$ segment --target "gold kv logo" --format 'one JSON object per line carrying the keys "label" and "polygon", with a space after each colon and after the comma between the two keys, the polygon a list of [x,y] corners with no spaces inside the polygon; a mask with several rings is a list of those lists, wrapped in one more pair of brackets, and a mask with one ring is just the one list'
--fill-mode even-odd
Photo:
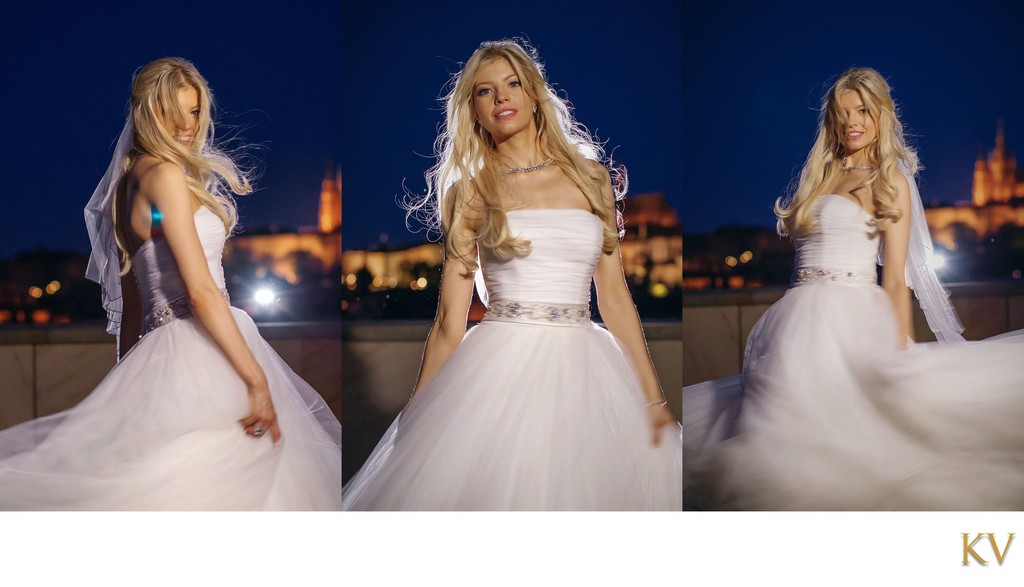
{"label": "gold kv logo", "polygon": [[983,565],[989,563],[974,549],[983,538],[987,536],[990,547],[999,565],[1002,565],[1008,552],[1010,545],[1015,534],[1010,532],[1005,544],[1001,551],[994,534],[990,533],[978,533],[971,541],[969,533],[962,533],[963,547],[963,555],[962,564],[966,565],[970,564],[969,557],[973,557],[978,562]]}

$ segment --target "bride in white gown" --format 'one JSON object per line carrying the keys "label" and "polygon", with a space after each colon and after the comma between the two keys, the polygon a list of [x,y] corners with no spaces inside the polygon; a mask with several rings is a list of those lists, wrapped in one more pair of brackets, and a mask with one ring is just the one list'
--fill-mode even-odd
{"label": "bride in white gown", "polygon": [[[415,394],[360,470],[344,488],[345,510],[680,510],[682,497],[681,427],[671,416],[644,342],[641,326],[624,280],[619,255],[614,189],[597,144],[570,116],[566,103],[546,84],[538,61],[514,41],[481,44],[457,77],[446,103],[446,128],[439,141],[438,165],[427,175],[445,237],[446,253],[437,318],[428,338]],[[465,332],[479,254],[480,290],[489,307],[482,323]],[[596,283],[599,306],[607,331],[589,321],[590,281]]]}
{"label": "bride in white gown", "polygon": [[109,167],[85,212],[94,248],[86,276],[101,283],[110,332],[118,335],[119,362],[87,398],[73,409],[0,431],[0,509],[121,510],[188,510],[339,509],[341,504],[340,425],[318,393],[296,376],[261,337],[248,315],[228,305],[221,259],[223,246],[237,215],[229,192],[248,193],[250,184],[232,160],[212,147],[211,95],[204,79],[188,61],[168,57],[142,67],[132,82],[131,111]]}
{"label": "bride in white gown", "polygon": [[[749,335],[742,375],[684,388],[684,428],[686,432],[686,508],[767,509],[914,509],[953,510],[1024,509],[1024,333],[1016,332],[983,342],[964,342],[947,295],[927,263],[932,248],[915,182],[916,154],[906,146],[887,83],[874,69],[853,69],[840,76],[823,101],[818,135],[791,199],[776,206],[781,231],[794,237],[797,253],[795,286],[759,320]],[[915,344],[909,340],[912,313],[908,284],[912,286],[940,343]],[[875,284],[876,260],[883,261],[881,288]]]}

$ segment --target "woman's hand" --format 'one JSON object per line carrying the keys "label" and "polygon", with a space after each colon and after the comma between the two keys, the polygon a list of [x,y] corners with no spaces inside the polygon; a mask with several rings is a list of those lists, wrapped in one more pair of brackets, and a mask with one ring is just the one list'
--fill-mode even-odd
{"label": "woman's hand", "polygon": [[281,434],[267,384],[261,384],[250,388],[248,392],[251,409],[250,415],[240,421],[247,435],[255,438],[259,438],[269,431],[275,444],[280,440]]}
{"label": "woman's hand", "polygon": [[647,406],[648,414],[652,429],[652,445],[656,447],[660,445],[660,429],[675,422],[675,419],[665,402]]}

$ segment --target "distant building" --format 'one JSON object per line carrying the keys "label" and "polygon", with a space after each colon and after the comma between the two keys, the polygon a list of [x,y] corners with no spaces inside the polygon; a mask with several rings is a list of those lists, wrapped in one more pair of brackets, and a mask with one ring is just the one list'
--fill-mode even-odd
{"label": "distant building", "polygon": [[683,289],[688,290],[756,288],[789,284],[793,267],[793,247],[790,239],[779,236],[774,228],[733,225],[719,228],[709,234],[687,235],[684,250],[685,259]]}
{"label": "distant building", "polygon": [[1007,151],[1005,140],[1003,124],[1000,119],[997,128],[995,147],[989,154],[986,160],[982,152],[975,164],[974,179],[972,189],[972,202],[974,206],[979,207],[994,203],[1006,203],[1017,198],[1024,198],[1024,170],[1017,170],[1015,156]]}
{"label": "distant building", "polygon": [[934,207],[926,210],[926,217],[933,240],[950,250],[955,250],[957,239],[964,236],[975,239],[995,234],[1005,225],[1024,227],[1024,170],[1017,169],[1015,156],[1007,150],[1002,120],[997,127],[995,146],[986,158],[982,152],[975,163],[974,174],[970,204],[965,205]]}
{"label": "distant building", "polygon": [[339,167],[333,177],[329,166],[322,184],[321,197],[318,218],[318,225],[321,233],[328,233],[340,231],[342,214],[341,195],[341,172]]}
{"label": "distant building", "polygon": [[387,250],[348,250],[343,252],[341,264],[345,282],[349,289],[355,289],[357,276],[361,272],[366,273],[370,281],[370,289],[381,290],[396,288],[423,289],[428,285],[423,282],[418,281],[421,276],[415,273],[417,267],[437,267],[443,264],[444,254],[442,245],[435,243],[426,243],[418,245]]}
{"label": "distant building", "polygon": [[302,263],[311,259],[320,263],[324,273],[341,266],[341,171],[334,172],[328,167],[322,186],[316,227],[302,228],[294,232],[284,232],[268,234],[237,235],[228,240],[227,249],[228,256],[243,253],[293,284],[298,281]]}
{"label": "distant building", "polygon": [[626,232],[620,246],[625,275],[636,283],[646,282],[660,284],[672,288],[681,286],[683,277],[682,232],[681,221],[662,193],[648,193],[625,198],[622,214]]}
{"label": "distant building", "polygon": [[[620,246],[625,275],[635,283],[654,283],[669,288],[679,287],[682,282],[682,228],[678,217],[662,193],[648,193],[626,198],[623,207],[625,234]],[[443,262],[443,247],[439,244],[423,244],[410,247],[385,250],[347,250],[342,255],[342,273],[350,290],[356,287],[359,273],[366,273],[371,283],[371,289],[380,290],[395,288],[423,289],[429,286],[422,275],[424,268],[440,266]]]}

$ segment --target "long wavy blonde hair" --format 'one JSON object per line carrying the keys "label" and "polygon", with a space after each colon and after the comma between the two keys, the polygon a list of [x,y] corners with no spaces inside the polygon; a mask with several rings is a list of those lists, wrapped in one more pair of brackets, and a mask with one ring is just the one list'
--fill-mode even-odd
{"label": "long wavy blonde hair", "polygon": [[[605,201],[602,195],[601,177],[595,173],[592,161],[606,164],[610,169],[615,200],[621,199],[627,188],[625,169],[604,161],[604,147],[572,116],[570,103],[558,96],[545,79],[543,67],[534,49],[517,38],[482,43],[462,68],[449,82],[449,90],[442,98],[446,114],[444,124],[434,144],[436,164],[424,174],[428,188],[426,196],[406,204],[410,215],[415,215],[430,228],[441,228],[446,254],[466,265],[472,271],[478,267],[473,244],[489,249],[501,259],[529,253],[530,243],[513,235],[509,228],[505,205],[501,200],[498,189],[501,170],[493,137],[474,118],[473,83],[480,68],[498,59],[506,60],[519,78],[526,93],[538,106],[533,118],[537,129],[541,156],[552,159],[584,194],[594,212],[605,224],[603,251],[611,252],[621,234],[620,219],[616,206]],[[468,214],[478,221],[475,239],[467,238],[460,230]]]}
{"label": "long wavy blonde hair", "polygon": [[[184,170],[188,187],[197,200],[220,218],[229,234],[237,223],[237,210],[232,194],[239,195],[251,192],[249,173],[238,166],[230,156],[214,145],[214,125],[212,121],[213,98],[206,81],[191,62],[180,58],[162,58],[149,63],[140,69],[132,80],[130,112],[135,130],[132,149],[122,163],[125,173],[140,157],[149,156],[181,166]],[[121,252],[121,275],[126,274],[131,266],[130,243],[137,239],[132,235],[126,212],[126,186],[123,178],[115,194],[113,209],[116,242]],[[178,96],[180,89],[194,88],[197,92],[199,113],[195,138],[189,145],[184,145],[174,139],[161,123],[161,118],[172,128],[187,128],[189,113],[181,111]]]}
{"label": "long wavy blonde hair", "polygon": [[845,134],[846,116],[839,104],[839,96],[846,92],[856,92],[863,102],[876,126],[877,134],[876,140],[866,148],[868,164],[874,167],[862,185],[870,193],[874,206],[874,222],[879,231],[885,231],[903,215],[896,205],[896,178],[901,172],[901,167],[912,176],[918,169],[918,159],[915,151],[906,144],[902,125],[899,121],[888,83],[876,70],[869,68],[851,68],[839,76],[823,99],[820,107],[817,137],[808,155],[795,187],[786,198],[777,200],[774,207],[780,234],[795,235],[811,233],[817,228],[811,212],[813,204],[842,172],[842,161],[846,154],[843,144]]}

